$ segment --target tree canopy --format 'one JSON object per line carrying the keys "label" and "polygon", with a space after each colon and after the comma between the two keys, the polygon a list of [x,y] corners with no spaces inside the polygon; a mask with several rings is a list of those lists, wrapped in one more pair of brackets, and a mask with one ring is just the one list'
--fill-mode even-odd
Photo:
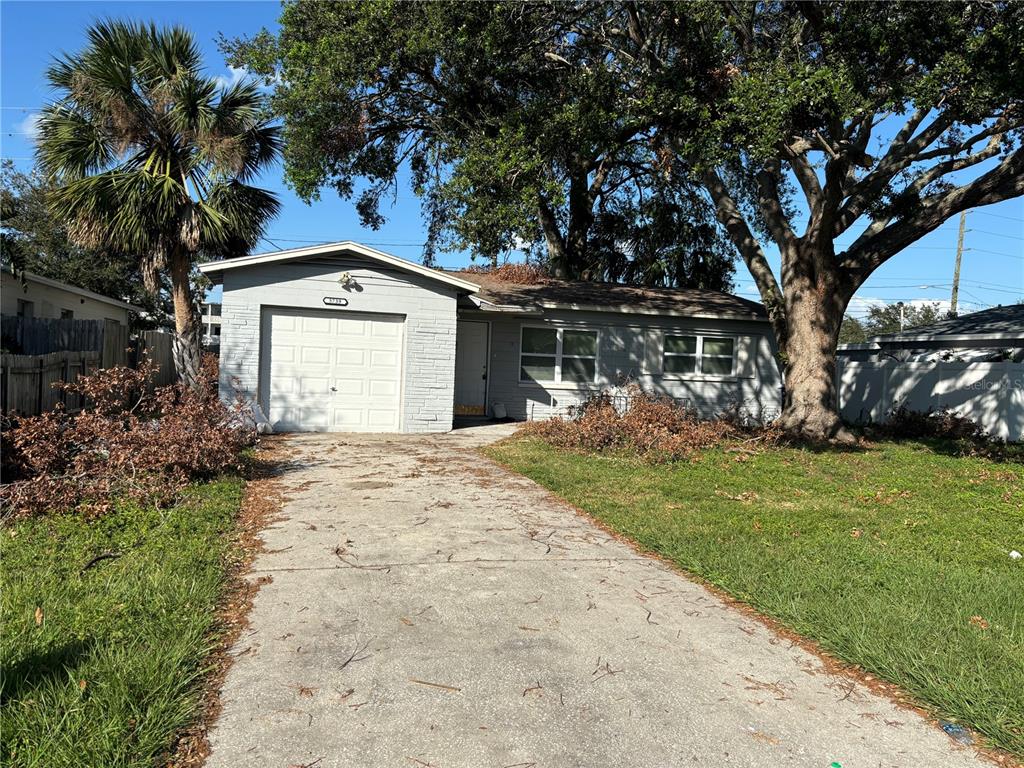
{"label": "tree canopy", "polygon": [[[937,4],[808,2],[804,3],[726,3],[721,6],[733,76],[710,130],[721,146],[717,152],[684,136],[677,139],[680,153],[700,175],[722,222],[751,272],[770,315],[786,372],[787,402],[781,423],[786,429],[814,438],[846,437],[837,413],[833,383],[835,349],[843,315],[854,293],[880,265],[960,211],[1024,195],[1024,152],[1020,145],[1024,116],[1024,4],[1000,2],[953,2]],[[777,247],[782,267],[775,275],[766,256],[765,242]],[[835,240],[850,231],[853,243],[837,247]]]}
{"label": "tree canopy", "polygon": [[224,41],[230,60],[277,83],[271,106],[284,120],[286,174],[299,196],[310,202],[327,186],[354,200],[365,225],[382,224],[381,202],[395,193],[407,168],[410,187],[421,197],[428,224],[427,262],[436,248],[468,248],[490,260],[515,247],[544,255],[553,272],[562,276],[713,288],[730,287],[735,251],[718,233],[711,204],[669,160],[672,151],[658,135],[655,119],[666,104],[651,105],[652,96],[668,94],[681,111],[698,112],[710,56],[675,57],[667,69],[649,70],[650,86],[621,71],[623,61],[610,56],[602,40],[580,31],[628,23],[621,4],[481,3],[286,3],[278,36],[263,32],[250,40]]}
{"label": "tree canopy", "polygon": [[139,261],[135,256],[104,249],[85,248],[72,241],[63,222],[53,216],[48,205],[48,194],[51,188],[39,172],[24,173],[17,170],[10,161],[4,161],[0,173],[0,258],[17,272],[24,270],[144,307],[157,314],[161,302],[143,284]]}
{"label": "tree canopy", "polygon": [[941,309],[941,305],[937,301],[918,304],[906,304],[901,302],[893,304],[883,304],[870,306],[865,317],[861,319],[850,316],[844,318],[839,337],[839,343],[864,343],[871,337],[899,332],[933,324],[947,318],[949,314]]}

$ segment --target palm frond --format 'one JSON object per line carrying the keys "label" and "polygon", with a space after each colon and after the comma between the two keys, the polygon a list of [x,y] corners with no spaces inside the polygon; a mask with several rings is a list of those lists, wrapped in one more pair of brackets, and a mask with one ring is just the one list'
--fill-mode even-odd
{"label": "palm frond", "polygon": [[192,35],[184,28],[105,20],[91,27],[87,49],[54,60],[47,74],[60,99],[44,110],[37,153],[44,168],[63,184],[54,194],[50,204],[77,241],[138,255],[149,283],[157,284],[157,274],[167,267],[169,253],[236,255],[251,250],[280,206],[272,193],[245,184],[277,159],[281,147],[280,130],[263,120],[263,96],[254,84],[242,82],[223,89],[202,73],[200,53]]}
{"label": "palm frond", "polygon": [[44,172],[53,179],[78,179],[88,174],[106,169],[114,160],[117,153],[105,130],[86,115],[58,102],[44,108],[38,124],[37,155]]}
{"label": "palm frond", "polygon": [[202,248],[205,253],[225,258],[246,254],[258,243],[270,222],[280,211],[280,202],[271,192],[234,181],[215,185],[207,199],[207,207],[218,216],[220,225],[216,230],[212,227],[205,232]]}

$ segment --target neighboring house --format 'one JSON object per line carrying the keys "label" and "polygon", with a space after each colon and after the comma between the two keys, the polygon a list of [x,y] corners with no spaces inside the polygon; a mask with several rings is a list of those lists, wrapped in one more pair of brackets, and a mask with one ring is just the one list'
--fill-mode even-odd
{"label": "neighboring house", "polygon": [[141,312],[141,309],[125,302],[48,278],[26,272],[23,276],[14,274],[10,267],[4,265],[0,274],[0,314],[30,318],[44,318],[86,320],[111,320],[127,327],[130,312]]}
{"label": "neighboring house", "polygon": [[873,337],[868,343],[845,345],[839,348],[837,362],[837,386],[843,418],[855,423],[884,421],[894,408],[902,406],[917,411],[948,408],[979,423],[987,432],[1007,440],[1021,440],[1024,436],[1024,303],[984,310],[897,333]]}
{"label": "neighboring house", "polygon": [[499,415],[531,420],[560,413],[599,390],[634,379],[647,390],[671,396],[709,416],[737,405],[756,418],[779,412],[781,380],[765,312],[759,304],[724,293],[549,280],[537,285],[510,285],[485,274],[432,270],[351,241],[202,264],[200,270],[223,288],[220,353],[223,396],[239,394],[259,403],[276,429],[288,431],[385,431],[426,432],[450,430],[454,414]]}
{"label": "neighboring house", "polygon": [[221,331],[221,304],[213,302],[203,302],[201,305],[201,315],[203,330],[203,342],[204,346],[214,348],[219,347]]}
{"label": "neighboring house", "polygon": [[994,362],[1011,359],[1024,362],[1024,303],[997,307],[947,319],[927,326],[919,327],[902,332],[872,337],[866,343],[841,345],[837,351],[841,359],[863,361],[890,359],[904,361],[985,361]]}

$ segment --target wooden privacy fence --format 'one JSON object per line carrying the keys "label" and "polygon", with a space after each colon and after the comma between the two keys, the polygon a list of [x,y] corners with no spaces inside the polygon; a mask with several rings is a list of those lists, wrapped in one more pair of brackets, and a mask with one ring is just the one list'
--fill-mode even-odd
{"label": "wooden privacy fence", "polygon": [[173,383],[177,377],[176,370],[173,360],[173,335],[160,331],[146,331],[139,334],[132,350],[132,366],[137,366],[145,356],[157,363],[158,369],[153,378],[153,386],[164,386]]}
{"label": "wooden privacy fence", "polygon": [[101,356],[101,368],[128,364],[129,328],[111,320],[83,320],[43,318],[26,318],[15,316],[3,316],[0,320],[0,332],[4,349],[18,355],[42,355],[60,351],[98,351]]}
{"label": "wooden privacy fence", "polygon": [[2,408],[5,413],[18,413],[24,415],[37,415],[49,410],[61,402],[68,411],[80,410],[84,405],[83,398],[76,394],[66,392],[53,386],[56,382],[71,382],[99,367],[101,360],[100,353],[95,351],[61,351],[40,355],[0,355],[2,391],[0,397]]}
{"label": "wooden privacy fence", "polygon": [[[102,335],[90,335],[90,330],[72,330],[62,338],[70,344],[95,343],[97,348],[82,350],[68,349],[36,354],[0,354],[0,408],[6,413],[17,413],[24,416],[39,415],[61,402],[68,411],[81,410],[85,405],[77,395],[65,392],[53,386],[56,382],[71,382],[93,370],[121,365],[136,367],[145,356],[157,363],[158,368],[153,380],[153,386],[164,386],[176,380],[172,349],[172,334],[160,331],[146,331],[129,340],[126,327],[109,322],[102,330]],[[59,344],[63,329],[58,328],[48,337],[28,323],[22,328],[30,328],[29,344],[42,344],[43,340]],[[89,321],[51,321],[56,323],[93,322]]]}

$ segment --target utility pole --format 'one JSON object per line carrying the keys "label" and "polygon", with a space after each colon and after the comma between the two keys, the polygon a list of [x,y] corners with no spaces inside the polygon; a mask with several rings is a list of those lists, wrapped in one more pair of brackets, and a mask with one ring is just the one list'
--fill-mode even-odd
{"label": "utility pole", "polygon": [[962,211],[960,215],[958,242],[956,254],[951,296],[950,309],[950,315],[954,317],[957,315],[957,307],[961,265],[965,230],[966,216],[966,211]]}

